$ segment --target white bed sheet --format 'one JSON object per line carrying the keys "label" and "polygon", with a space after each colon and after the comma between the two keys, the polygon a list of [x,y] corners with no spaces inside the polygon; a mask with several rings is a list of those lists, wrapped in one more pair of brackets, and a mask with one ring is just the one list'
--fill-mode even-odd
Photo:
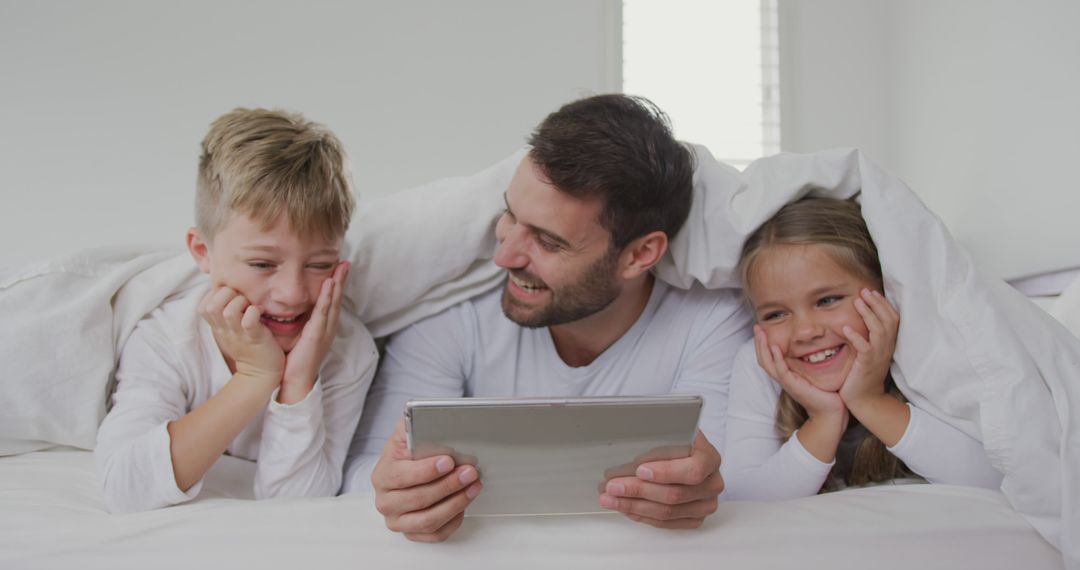
{"label": "white bed sheet", "polygon": [[91,451],[54,450],[0,458],[0,568],[240,568],[423,568],[567,568],[590,567],[635,568],[892,568],[1063,568],[1062,557],[995,491],[950,486],[904,485],[858,489],[781,503],[728,502],[698,531],[666,531],[632,523],[618,515],[470,518],[450,542],[433,545],[412,543],[386,530],[368,494],[319,499],[249,500],[253,463],[224,456],[208,474],[201,496],[191,503],[151,512],[122,515],[106,515],[95,476]]}

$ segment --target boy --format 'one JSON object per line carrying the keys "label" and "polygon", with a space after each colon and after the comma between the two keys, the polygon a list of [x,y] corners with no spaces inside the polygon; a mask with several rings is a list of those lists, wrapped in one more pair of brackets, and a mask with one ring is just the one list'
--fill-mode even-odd
{"label": "boy", "polygon": [[209,275],[208,283],[169,300],[141,321],[123,348],[112,406],[98,433],[95,461],[104,485],[105,504],[111,512],[134,512],[181,503],[198,496],[203,476],[222,453],[257,461],[254,496],[333,496],[340,488],[344,458],[375,370],[377,355],[371,335],[355,317],[340,309],[349,262],[339,262],[339,251],[354,205],[342,145],[330,131],[295,114],[274,111],[238,109],[215,120],[202,144],[196,199],[196,227],[188,230],[187,245],[200,270]]}

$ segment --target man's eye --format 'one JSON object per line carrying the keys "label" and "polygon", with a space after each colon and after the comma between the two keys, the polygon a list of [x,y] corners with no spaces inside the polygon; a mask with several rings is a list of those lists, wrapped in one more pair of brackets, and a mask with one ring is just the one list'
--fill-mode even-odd
{"label": "man's eye", "polygon": [[560,245],[554,242],[541,237],[537,240],[539,244],[544,250],[553,252],[560,250]]}

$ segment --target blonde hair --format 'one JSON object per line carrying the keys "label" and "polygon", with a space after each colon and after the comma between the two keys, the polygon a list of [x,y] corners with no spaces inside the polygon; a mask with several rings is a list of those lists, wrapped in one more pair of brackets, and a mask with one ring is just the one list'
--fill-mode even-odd
{"label": "blonde hair", "polygon": [[198,171],[195,214],[197,229],[208,242],[221,230],[234,213],[246,214],[268,230],[284,211],[292,230],[300,235],[319,235],[331,240],[341,239],[348,227],[355,203],[343,146],[334,134],[322,125],[308,121],[301,114],[275,110],[238,108],[214,120],[203,142]]}
{"label": "blonde hair", "polygon": [[[882,275],[877,249],[862,216],[859,204],[855,201],[821,197],[807,197],[786,205],[749,236],[743,245],[737,269],[745,290],[749,290],[753,276],[753,265],[762,252],[773,245],[822,245],[829,257],[847,272],[882,286]],[[888,450],[878,438],[868,432],[858,444],[848,473],[839,473],[840,461],[821,491],[831,490],[832,479],[840,478],[850,485],[859,485],[912,475],[906,466]],[[807,411],[785,391],[781,393],[776,412],[776,431],[785,441],[808,420]],[[886,390],[903,403],[907,401],[896,387],[890,375],[886,380]],[[847,430],[855,429],[859,423],[852,417]]]}

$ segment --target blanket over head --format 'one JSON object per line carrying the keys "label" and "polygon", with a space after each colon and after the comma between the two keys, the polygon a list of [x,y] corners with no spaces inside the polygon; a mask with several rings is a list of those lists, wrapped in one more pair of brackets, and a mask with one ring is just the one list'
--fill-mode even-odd
{"label": "blanket over head", "polygon": [[[671,240],[669,253],[654,271],[663,280],[685,288],[696,280],[711,288],[739,286],[734,270],[743,239],[784,204],[809,193],[844,198],[860,193],[863,213],[880,254],[887,296],[902,315],[892,375],[911,402],[982,441],[993,465],[1004,473],[1002,492],[1047,540],[1062,550],[1068,566],[1080,569],[1080,429],[1072,419],[1080,409],[1080,340],[1000,280],[984,276],[938,220],[901,181],[879,168],[856,150],[837,150],[805,155],[780,155],[757,160],[742,173],[715,160],[704,147],[695,146],[694,204],[685,228]],[[120,350],[137,321],[170,296],[202,280],[186,254],[120,250],[97,250],[46,262],[0,276],[0,309],[9,320],[0,334],[0,456],[58,445],[93,448],[97,424],[104,416],[109,384]],[[347,309],[355,311],[376,336],[383,336],[501,283],[504,274],[489,261],[496,247],[492,229],[503,208],[502,194],[526,149],[475,175],[442,180],[361,205],[349,232],[347,257],[354,263],[347,288]]]}

